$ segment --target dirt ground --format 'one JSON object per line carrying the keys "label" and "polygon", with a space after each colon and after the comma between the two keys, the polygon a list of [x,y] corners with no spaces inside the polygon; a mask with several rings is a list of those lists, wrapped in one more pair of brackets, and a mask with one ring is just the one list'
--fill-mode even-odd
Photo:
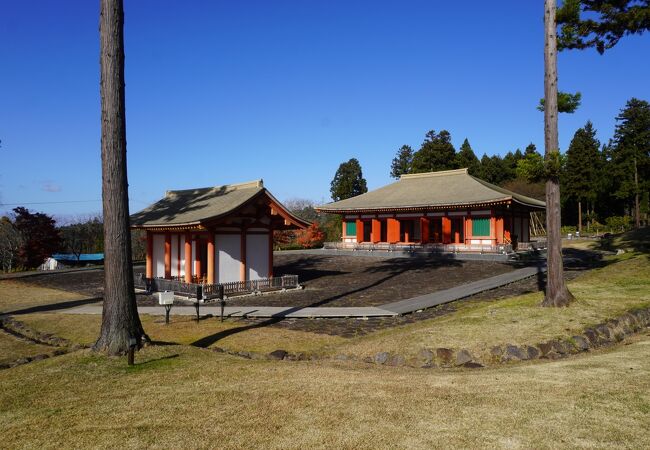
{"label": "dirt ground", "polygon": [[[450,259],[438,259],[434,260],[398,258],[388,259],[366,257],[281,254],[275,257],[275,275],[280,276],[286,274],[298,275],[304,289],[299,291],[233,298],[227,304],[246,306],[256,305],[281,306],[375,306],[433,292],[513,270],[517,267],[510,264],[484,261],[462,261]],[[530,278],[450,304],[403,316],[382,318],[350,319],[229,319],[240,323],[244,326],[268,326],[350,337],[367,334],[380,329],[397,326],[455,312],[458,302],[483,301],[540,291],[541,286],[536,278]],[[103,270],[92,270],[67,273],[51,273],[23,278],[21,282],[80,293],[93,297],[100,297],[103,293]],[[592,265],[578,264],[566,272],[565,277],[570,280]],[[136,297],[139,305],[157,305],[157,298],[140,294]],[[143,272],[144,267],[137,267],[135,273]]]}

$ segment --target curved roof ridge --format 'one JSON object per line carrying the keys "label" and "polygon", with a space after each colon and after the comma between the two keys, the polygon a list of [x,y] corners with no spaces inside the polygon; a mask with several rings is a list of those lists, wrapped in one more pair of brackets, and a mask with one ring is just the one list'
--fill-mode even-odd
{"label": "curved roof ridge", "polygon": [[231,184],[214,186],[210,187],[198,188],[179,190],[167,190],[164,196],[207,193],[211,191],[221,191],[242,189],[255,188],[263,188],[263,179],[259,179],[251,181]]}

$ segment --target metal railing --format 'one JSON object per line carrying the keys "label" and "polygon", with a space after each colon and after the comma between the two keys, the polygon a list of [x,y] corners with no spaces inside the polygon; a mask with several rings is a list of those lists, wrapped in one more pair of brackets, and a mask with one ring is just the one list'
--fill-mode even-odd
{"label": "metal railing", "polygon": [[450,244],[432,243],[420,244],[416,243],[410,244],[403,244],[373,243],[365,242],[361,243],[339,242],[326,242],[323,248],[328,249],[359,251],[369,251],[406,252],[410,253],[425,252],[454,253],[511,253],[513,250],[511,244]]}

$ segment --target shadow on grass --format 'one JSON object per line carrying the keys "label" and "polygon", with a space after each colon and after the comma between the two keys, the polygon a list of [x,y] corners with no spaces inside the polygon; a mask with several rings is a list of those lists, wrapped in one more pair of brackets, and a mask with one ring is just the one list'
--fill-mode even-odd
{"label": "shadow on grass", "polygon": [[0,311],[0,315],[19,315],[42,312],[48,312],[71,308],[99,302],[103,300],[103,297],[95,297],[86,299],[68,301],[25,308],[17,310],[4,312]]}
{"label": "shadow on grass", "polygon": [[147,360],[139,362],[137,359],[137,355],[136,353],[135,364],[132,366],[126,366],[126,369],[130,372],[135,372],[151,368],[159,368],[165,366],[169,364],[181,356],[177,352],[175,354],[168,355],[157,358]]}
{"label": "shadow on grass", "polygon": [[286,319],[286,315],[299,311],[306,308],[319,307],[335,301],[347,296],[362,292],[382,284],[406,271],[415,269],[423,266],[423,264],[430,266],[433,265],[438,266],[451,264],[457,266],[462,266],[464,262],[448,258],[450,259],[438,259],[428,261],[424,259],[413,260],[408,259],[398,258],[384,261],[377,267],[370,268],[365,271],[370,273],[379,272],[388,272],[387,275],[364,286],[347,291],[318,301],[305,306],[300,306],[288,308],[276,317],[272,317],[261,322],[221,331],[211,335],[202,338],[190,344],[197,347],[206,348],[223,339],[229,336],[249,330],[258,328],[262,328],[282,321]]}

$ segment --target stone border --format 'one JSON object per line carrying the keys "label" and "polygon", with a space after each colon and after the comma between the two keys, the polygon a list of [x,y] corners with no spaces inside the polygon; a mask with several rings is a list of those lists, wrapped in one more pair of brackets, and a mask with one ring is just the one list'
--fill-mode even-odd
{"label": "stone border", "polygon": [[0,364],[0,370],[14,367],[34,361],[38,361],[52,357],[61,355],[87,347],[83,345],[73,343],[68,340],[49,334],[42,333],[32,330],[22,323],[9,316],[0,316],[0,329],[19,340],[28,341],[37,344],[56,348],[53,352],[40,354],[34,356],[22,357],[8,363]]}
{"label": "stone border", "polygon": [[267,354],[244,351],[235,351],[217,347],[211,349],[215,352],[224,353],[249,359],[266,360],[304,361],[313,360],[353,361],[386,366],[405,366],[417,368],[451,368],[455,367],[474,368],[485,367],[488,363],[497,364],[539,359],[553,360],[615,344],[632,335],[650,327],[650,308],[643,309],[635,308],[618,317],[585,329],[581,334],[566,338],[558,338],[532,345],[521,345],[505,344],[492,347],[489,360],[481,360],[466,349],[440,348],[422,348],[416,356],[407,358],[402,355],[388,352],[380,352],[371,357],[360,358],[354,355],[338,354],[332,358],[304,352],[293,353],[279,349]]}

